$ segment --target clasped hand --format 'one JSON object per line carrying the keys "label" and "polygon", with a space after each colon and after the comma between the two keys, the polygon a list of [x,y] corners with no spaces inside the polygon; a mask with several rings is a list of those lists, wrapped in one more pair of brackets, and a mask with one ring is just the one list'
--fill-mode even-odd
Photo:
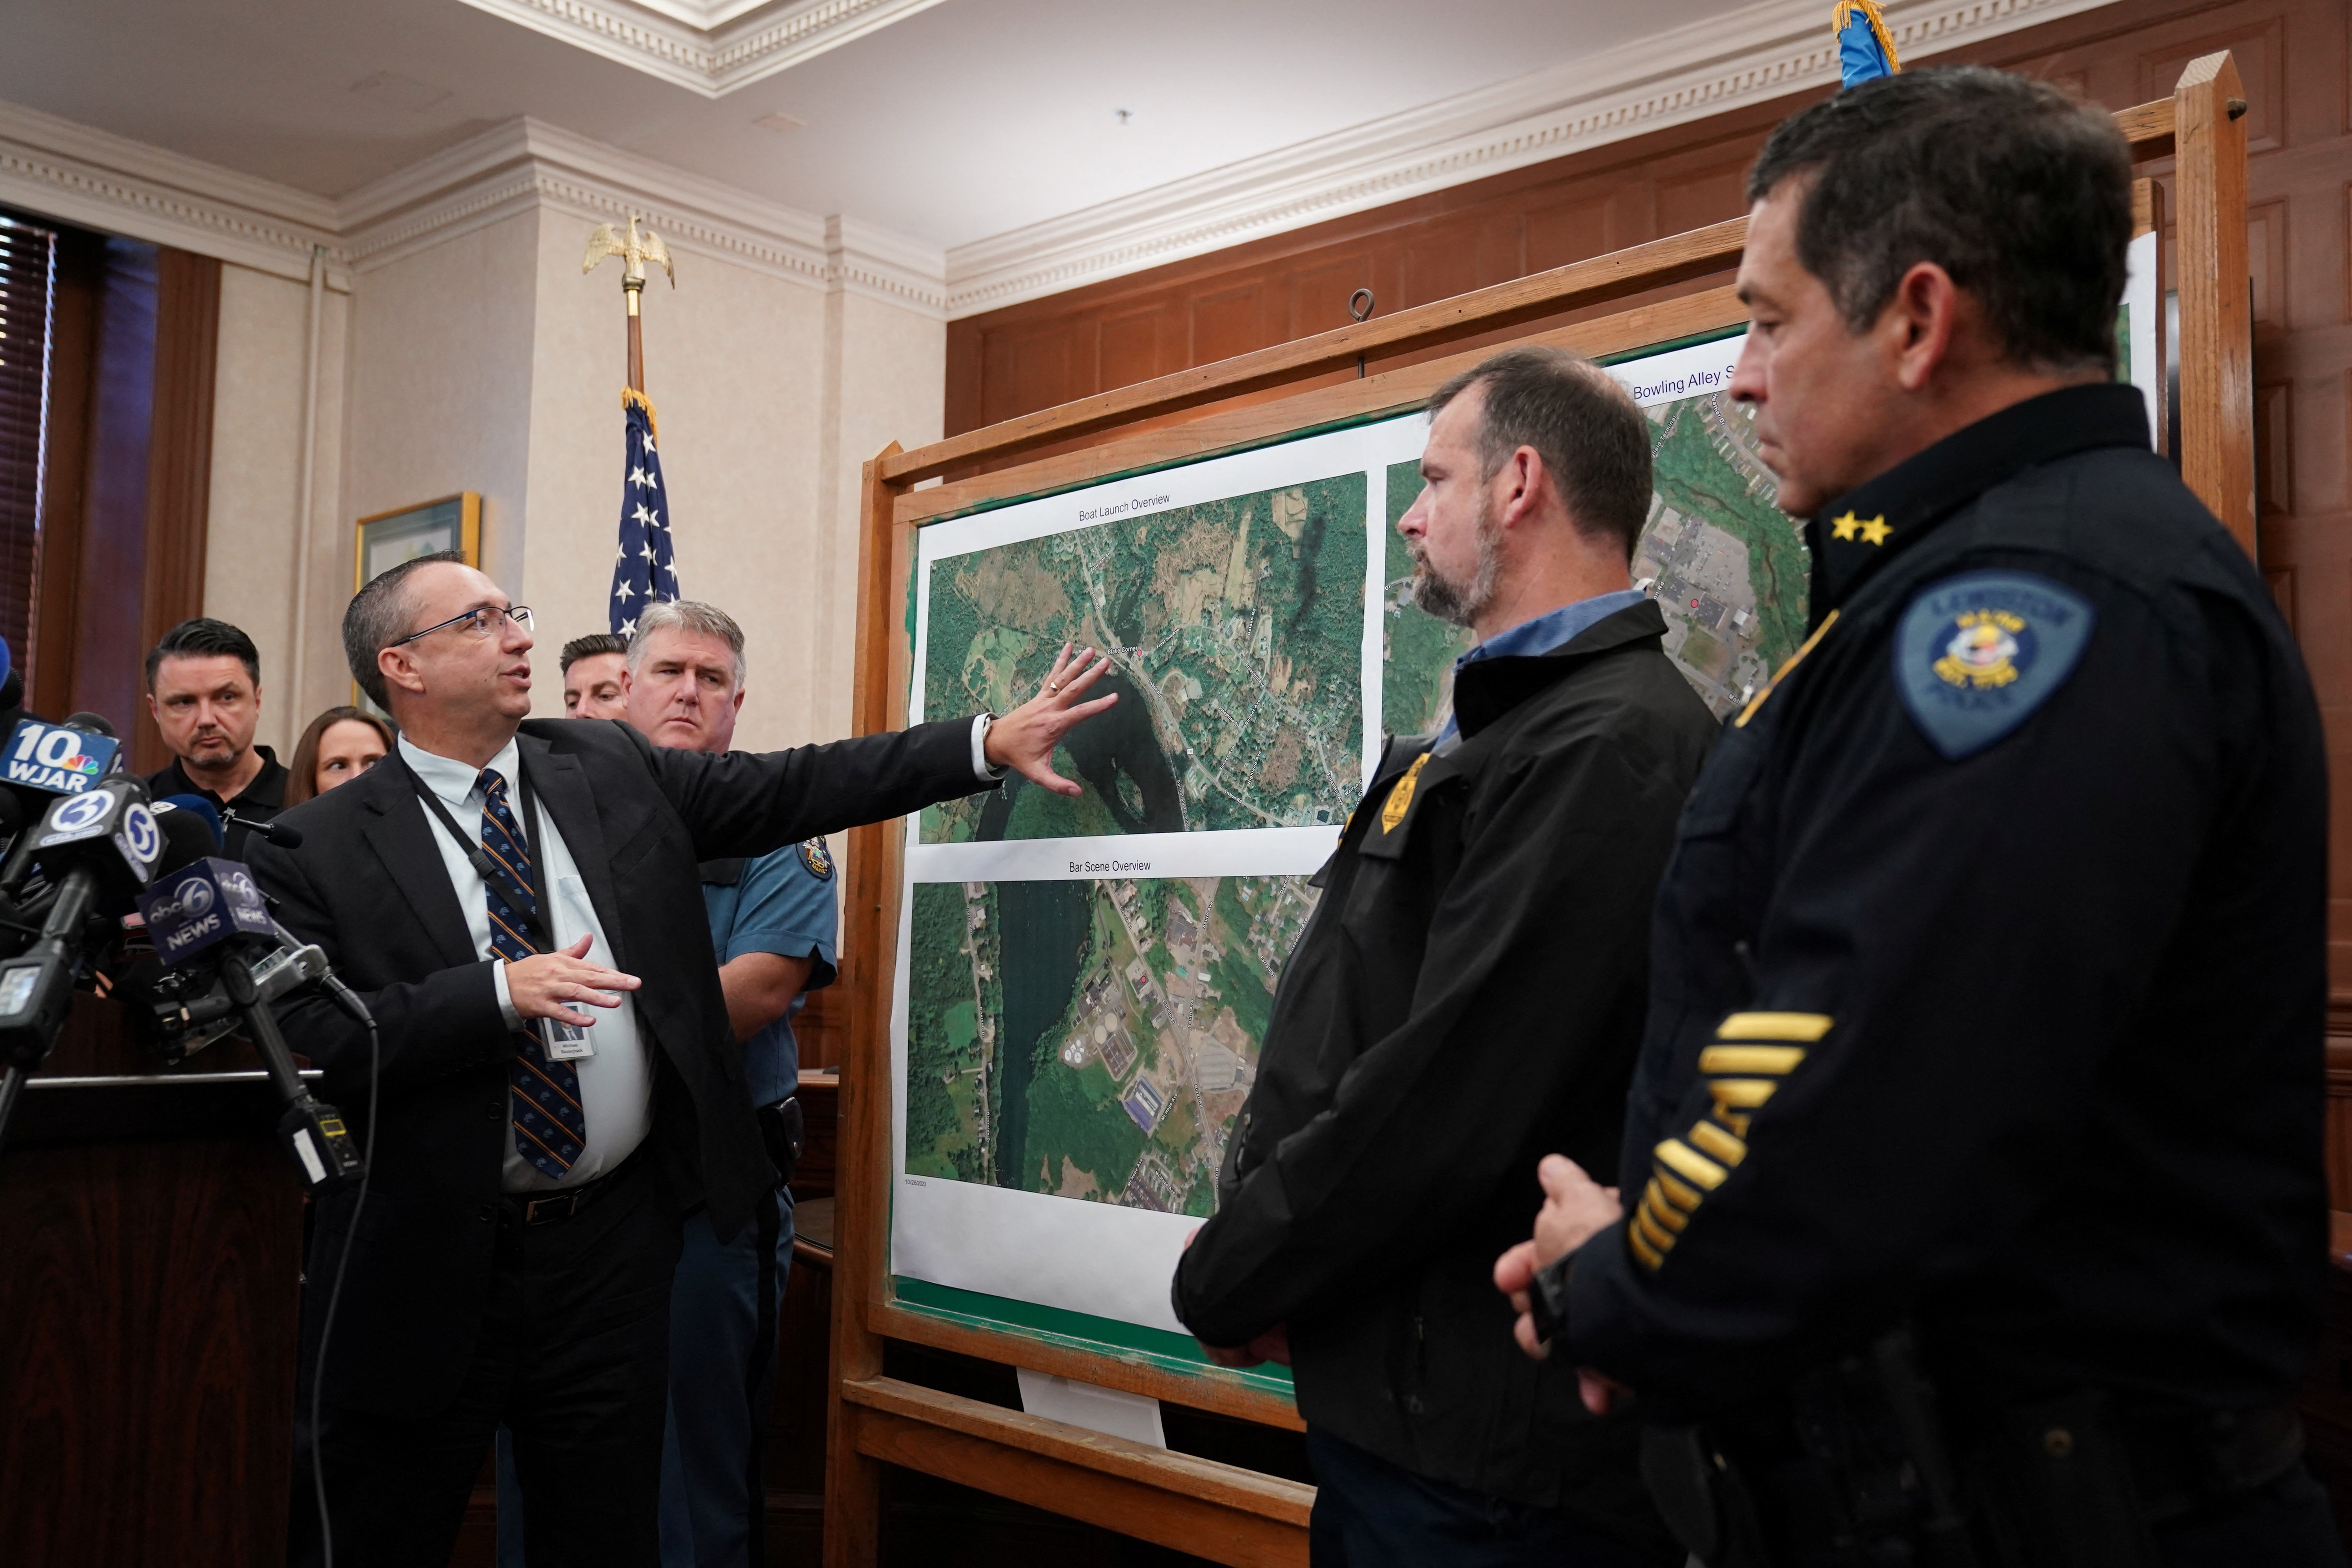
{"label": "clasped hand", "polygon": [[[1538,1338],[1532,1315],[1531,1292],[1536,1273],[1586,1244],[1593,1236],[1622,1219],[1623,1213],[1619,1189],[1599,1185],[1580,1166],[1562,1156],[1550,1154],[1540,1163],[1538,1174],[1547,1198],[1537,1217],[1533,1237],[1501,1255],[1495,1267],[1495,1284],[1508,1297],[1517,1315],[1514,1336],[1527,1355],[1541,1360],[1549,1355],[1550,1343]],[[1588,1367],[1578,1369],[1581,1401],[1595,1414],[1605,1414],[1624,1388]]]}
{"label": "clasped hand", "polygon": [[640,988],[640,978],[584,961],[593,938],[584,934],[566,949],[507,962],[506,973],[509,1001],[518,1016],[525,1019],[551,1018],[583,1027],[593,1025],[595,1019],[579,1007],[615,1008],[623,1002],[625,993]]}

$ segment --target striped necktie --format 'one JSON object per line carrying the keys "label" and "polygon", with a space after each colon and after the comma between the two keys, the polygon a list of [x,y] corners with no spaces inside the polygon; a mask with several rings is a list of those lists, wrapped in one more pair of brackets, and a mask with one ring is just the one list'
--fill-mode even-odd
{"label": "striped necktie", "polygon": [[[534,1167],[551,1179],[562,1180],[584,1152],[586,1129],[578,1074],[573,1063],[548,1058],[537,1026],[528,1023],[510,1067],[510,1119],[516,1148]],[[485,879],[493,952],[510,961],[529,957],[538,951],[528,934],[538,909],[526,839],[508,803],[506,780],[486,768],[476,781],[484,797],[480,840],[496,873]]]}

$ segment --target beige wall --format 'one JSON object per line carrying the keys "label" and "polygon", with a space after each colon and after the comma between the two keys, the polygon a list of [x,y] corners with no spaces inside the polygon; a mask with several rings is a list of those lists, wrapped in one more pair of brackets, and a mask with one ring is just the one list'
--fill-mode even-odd
{"label": "beige wall", "polygon": [[[299,521],[304,511],[300,483],[311,291],[302,283],[229,264],[223,266],[207,543],[205,612],[244,627],[263,653],[263,713],[257,739],[284,755],[311,712],[338,698],[329,695],[341,663],[323,674],[318,658],[306,658],[298,690],[292,652]],[[332,574],[341,451],[343,353],[350,300],[335,290],[322,290],[316,449],[307,541],[311,555],[313,632],[321,615],[320,576]]]}
{"label": "beige wall", "polygon": [[894,440],[908,449],[939,439],[943,433],[946,334],[944,323],[866,295],[837,290],[827,300],[827,386],[831,400],[826,421],[824,493],[833,523],[821,541],[814,572],[827,587],[812,626],[803,675],[813,711],[822,716],[825,735],[847,734],[853,672],[860,493],[864,463]]}
{"label": "beige wall", "polygon": [[[677,289],[656,277],[643,302],[647,390],[655,406],[680,584],[685,595],[719,604],[747,628],[748,697],[738,743],[762,750],[818,738],[817,711],[799,679],[803,630],[817,616],[823,595],[807,565],[830,527],[817,487],[824,294],[815,288],[679,247]],[[621,492],[625,326],[616,266],[583,279],[579,263],[592,224],[552,210],[541,215],[541,289],[530,452],[530,510],[524,582],[541,625],[535,712],[562,712],[554,654],[569,637],[605,629]]]}
{"label": "beige wall", "polygon": [[[311,713],[349,696],[337,631],[352,583],[353,521],[466,489],[482,494],[484,567],[538,616],[535,712],[562,712],[556,652],[568,637],[604,627],[620,496],[625,330],[615,267],[583,279],[579,263],[592,221],[541,205],[358,273],[349,296],[330,292],[321,337],[320,401],[302,691],[290,689],[308,288],[232,266],[225,271],[206,610],[247,627],[262,648],[268,689],[261,739],[285,752]],[[678,245],[677,289],[657,279],[646,298],[646,353],[685,593],[723,605],[747,626],[750,691],[738,743],[762,750],[846,733],[854,632],[858,467],[889,439],[913,447],[940,435],[945,331],[942,322],[868,296],[824,289]]]}

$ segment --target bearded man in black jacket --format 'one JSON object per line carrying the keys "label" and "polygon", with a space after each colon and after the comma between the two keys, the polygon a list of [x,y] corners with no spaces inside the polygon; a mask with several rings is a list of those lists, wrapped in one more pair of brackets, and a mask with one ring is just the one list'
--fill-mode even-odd
{"label": "bearded man in black jacket", "polygon": [[1317,1565],[1680,1563],[1643,1492],[1626,1418],[1589,1415],[1568,1369],[1518,1357],[1490,1274],[1497,1243],[1517,1239],[1542,1202],[1533,1160],[1558,1147],[1613,1165],[1643,1018],[1650,910],[1681,809],[1717,725],[1663,650],[1664,616],[1629,581],[1629,561],[1652,501],[1649,424],[1620,386],[1587,361],[1526,347],[1496,355],[1435,393],[1421,496],[1398,525],[1416,558],[1415,598],[1482,639],[1456,666],[1453,717],[1433,735],[1391,738],[1369,791],[1317,881],[1321,901],[1285,969],[1255,1085],[1228,1147],[1217,1215],[1193,1237],[1173,1282],[1175,1311],[1223,1364],[1290,1362],[1319,1487],[1311,1529]]}

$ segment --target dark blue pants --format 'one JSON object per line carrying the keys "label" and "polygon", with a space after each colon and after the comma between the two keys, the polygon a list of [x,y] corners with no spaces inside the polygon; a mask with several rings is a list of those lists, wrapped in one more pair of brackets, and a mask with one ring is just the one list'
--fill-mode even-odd
{"label": "dark blue pants", "polygon": [[1318,1489],[1310,1521],[1310,1561],[1314,1568],[1651,1568],[1651,1563],[1633,1549],[1566,1512],[1488,1497],[1411,1472],[1311,1426],[1306,1439]]}

